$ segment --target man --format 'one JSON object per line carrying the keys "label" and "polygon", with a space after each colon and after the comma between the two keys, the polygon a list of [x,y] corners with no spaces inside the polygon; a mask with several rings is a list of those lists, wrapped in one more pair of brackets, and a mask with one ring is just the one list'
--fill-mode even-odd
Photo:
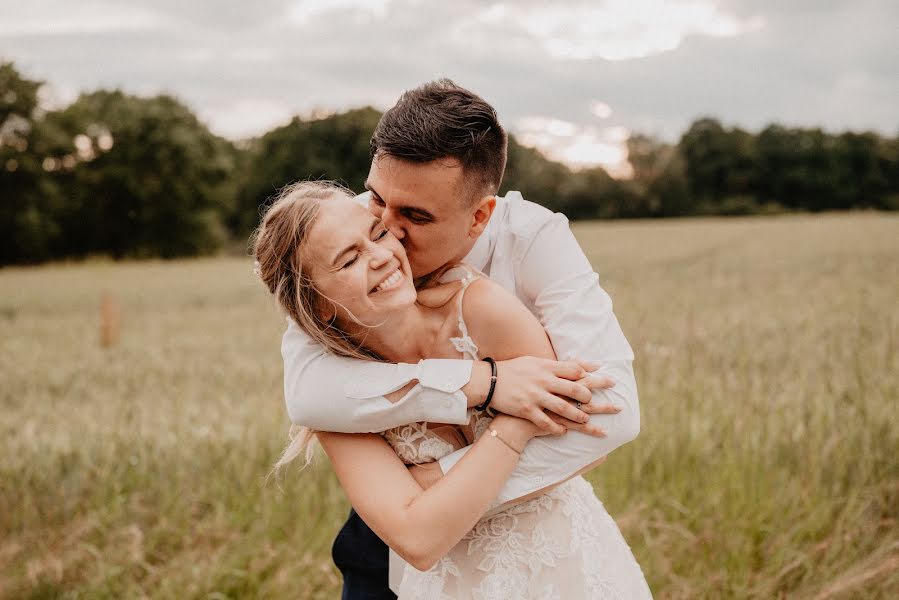
{"label": "man", "polygon": [[[571,233],[565,217],[523,200],[518,192],[496,197],[505,166],[507,139],[492,107],[479,97],[448,80],[437,80],[405,93],[381,119],[371,139],[372,162],[364,197],[372,213],[405,245],[414,277],[421,279],[440,272],[444,266],[464,260],[513,293],[541,320],[561,362],[525,357],[499,363],[491,408],[530,420],[557,434],[564,430],[557,420],[572,426],[566,435],[536,438],[528,446],[497,501],[497,505],[525,497],[583,471],[617,447],[633,439],[639,431],[639,406],[632,368],[633,354],[613,314],[610,297],[598,286],[598,278]],[[491,370],[487,363],[462,360],[425,360],[416,365],[369,363],[330,355],[307,336],[291,321],[282,341],[287,409],[293,422],[321,431],[376,432],[413,422],[466,423],[466,410],[483,402],[490,388]],[[334,543],[333,556],[344,577],[343,599],[396,598],[387,587],[388,549],[353,511]],[[468,449],[461,449],[415,477],[426,484],[450,469]],[[615,405],[621,409],[620,414],[589,416],[577,408],[590,402]],[[613,380],[614,388],[596,389],[601,376]],[[575,359],[599,360],[599,370],[585,377],[595,367]],[[472,223],[479,223],[480,237],[468,237]]]}

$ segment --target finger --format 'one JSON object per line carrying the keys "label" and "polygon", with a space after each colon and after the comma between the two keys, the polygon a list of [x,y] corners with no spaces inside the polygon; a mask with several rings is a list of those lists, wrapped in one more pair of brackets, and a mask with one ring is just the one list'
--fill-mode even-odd
{"label": "finger", "polygon": [[597,370],[601,367],[601,363],[597,361],[583,360],[577,360],[576,363],[583,368],[586,372],[592,372]]}
{"label": "finger", "polygon": [[580,409],[570,402],[557,396],[550,394],[546,394],[542,399],[544,409],[550,411],[554,414],[574,422],[586,422],[589,418],[588,414]]}
{"label": "finger", "polygon": [[613,379],[606,377],[595,377],[589,376],[584,378],[583,378],[577,382],[591,390],[595,390],[608,389],[615,386],[615,382]]}
{"label": "finger", "polygon": [[548,434],[553,435],[558,435],[566,432],[565,427],[552,419],[545,413],[541,410],[536,410],[529,418],[532,422]]}
{"label": "finger", "polygon": [[567,419],[559,418],[559,423],[568,429],[578,431],[596,437],[606,437],[606,432],[599,426],[593,423],[579,423],[568,421]]}
{"label": "finger", "polygon": [[588,387],[576,381],[569,381],[565,379],[555,379],[548,384],[548,391],[558,396],[563,396],[582,403],[589,403],[592,399],[592,393]]}
{"label": "finger", "polygon": [[582,378],[586,375],[585,369],[576,361],[559,361],[554,364],[553,373],[558,377],[568,380],[575,381]]}
{"label": "finger", "polygon": [[583,412],[589,414],[617,414],[621,412],[621,408],[612,404],[600,404],[591,403],[587,404],[583,404],[578,408]]}

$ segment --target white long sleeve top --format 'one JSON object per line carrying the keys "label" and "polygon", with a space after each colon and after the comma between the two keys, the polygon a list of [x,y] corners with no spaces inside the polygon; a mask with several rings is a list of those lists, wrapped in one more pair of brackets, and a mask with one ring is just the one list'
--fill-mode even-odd
{"label": "white long sleeve top", "polygon": [[[465,260],[515,295],[540,319],[560,360],[579,359],[599,361],[602,366],[594,375],[614,379],[615,387],[594,392],[594,402],[616,404],[623,410],[615,415],[591,415],[591,419],[607,431],[607,437],[599,438],[572,431],[563,436],[535,438],[527,445],[517,466],[495,503],[502,504],[563,480],[637,436],[640,426],[639,403],[632,365],[634,355],[613,312],[611,298],[598,284],[598,277],[570,230],[565,216],[524,200],[518,192],[499,197],[491,221]],[[325,351],[290,319],[282,340],[285,395],[290,420],[317,430],[345,432],[378,432],[409,423],[421,421],[461,424],[467,422],[467,400],[461,389],[470,379],[472,363],[467,360],[427,359],[415,364],[384,364],[339,357]],[[444,474],[458,462],[468,449],[464,448],[438,461]],[[414,380],[419,382],[395,404],[383,397]]]}

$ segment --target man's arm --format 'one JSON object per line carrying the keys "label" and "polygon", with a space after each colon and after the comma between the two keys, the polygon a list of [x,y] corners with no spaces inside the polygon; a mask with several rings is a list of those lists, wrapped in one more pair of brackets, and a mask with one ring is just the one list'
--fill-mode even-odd
{"label": "man's arm", "polygon": [[328,353],[288,318],[288,326],[282,338],[282,356],[284,363],[284,389],[288,413],[292,422],[320,431],[351,433],[378,432],[409,423],[427,421],[460,424],[467,422],[466,410],[469,402],[462,388],[469,383],[472,370],[472,360],[428,360],[415,364],[389,364],[341,357]]}
{"label": "man's arm", "polygon": [[[466,408],[482,403],[489,389],[490,369],[488,365],[467,360],[430,359],[414,364],[390,364],[339,357],[326,352],[289,318],[282,341],[285,399],[291,421],[318,431],[353,433],[377,432],[413,422],[424,421],[458,424],[467,423]],[[551,433],[559,427],[541,411],[547,408],[573,421],[587,420],[586,414],[547,392],[563,389],[585,402],[591,397],[588,386],[574,383],[583,376],[583,368],[574,361],[559,363],[527,357],[501,364],[505,374],[503,390],[495,395],[492,405],[503,412],[531,420]]]}
{"label": "man's arm", "polygon": [[[614,387],[593,391],[593,404],[616,404],[622,411],[614,415],[592,415],[589,421],[606,431],[606,437],[596,437],[573,431],[561,437],[534,439],[527,447],[520,462],[498,497],[497,504],[509,502],[565,480],[585,467],[636,437],[640,427],[639,403],[632,366],[633,354],[613,312],[611,299],[598,283],[598,277],[571,232],[564,216],[557,214],[524,237],[533,241],[521,251],[517,279],[520,290],[543,325],[560,360],[576,358],[598,361],[601,366],[593,375],[597,377],[608,377],[615,383]],[[465,448],[439,460],[444,474],[465,454]]]}

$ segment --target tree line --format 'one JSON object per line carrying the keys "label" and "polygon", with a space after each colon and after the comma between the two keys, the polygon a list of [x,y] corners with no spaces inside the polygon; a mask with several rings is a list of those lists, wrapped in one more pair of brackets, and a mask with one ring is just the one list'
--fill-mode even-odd
{"label": "tree line", "polygon": [[[260,207],[284,184],[304,178],[338,179],[360,192],[369,169],[369,138],[381,114],[370,106],[320,118],[298,118],[259,137],[235,143],[215,135],[179,100],[167,95],[145,98],[110,89],[85,93],[65,109],[45,111],[37,98],[42,82],[27,78],[11,63],[0,63],[0,264],[35,263],[52,259],[103,254],[115,257],[178,257],[213,253],[232,240],[244,240],[259,221]],[[706,118],[695,121],[675,145],[633,134],[627,144],[634,177],[618,181],[600,167],[575,171],[510,138],[508,166],[502,190],[520,190],[526,198],[577,219],[752,214],[796,210],[899,209],[899,137],[888,138],[872,132],[832,134],[824,131],[771,125],[756,134]]]}

